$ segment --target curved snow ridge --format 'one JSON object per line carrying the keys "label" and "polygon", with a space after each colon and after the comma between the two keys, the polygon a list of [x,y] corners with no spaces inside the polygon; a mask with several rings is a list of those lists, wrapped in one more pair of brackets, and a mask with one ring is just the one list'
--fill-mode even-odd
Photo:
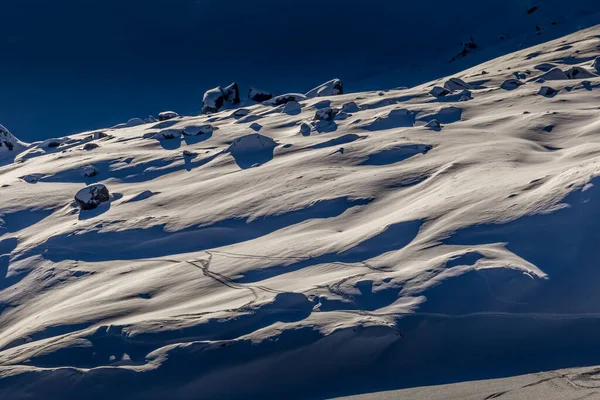
{"label": "curved snow ridge", "polygon": [[[123,126],[34,143],[0,166],[0,357],[0,392],[22,388],[39,395],[42,381],[70,386],[76,393],[107,394],[116,382],[132,382],[126,390],[157,399],[172,391],[177,398],[193,398],[202,387],[207,398],[236,398],[231,381],[245,385],[244,395],[282,396],[283,392],[318,397],[336,393],[342,383],[367,377],[377,387],[391,381],[410,386],[411,379],[393,376],[392,359],[416,374],[447,377],[448,365],[466,342],[491,350],[496,336],[540,354],[552,344],[536,340],[547,332],[558,337],[569,326],[573,340],[589,338],[580,323],[596,327],[600,301],[596,288],[597,209],[600,144],[597,135],[599,77],[583,74],[597,56],[597,28],[531,49],[510,54],[481,66],[415,88],[347,94],[332,80],[306,95],[293,94],[272,98],[273,102],[190,117],[165,114],[160,122],[131,121]],[[491,352],[472,355],[480,371],[490,354],[508,364],[519,363],[518,353]],[[432,340],[441,360],[435,375],[422,358],[431,361]],[[551,67],[570,72],[567,79],[548,80]],[[501,320],[519,320],[528,326],[524,334],[515,323],[503,328]],[[320,384],[308,389],[304,383],[310,374]],[[552,96],[536,95],[544,85],[554,90]],[[102,188],[102,196],[91,201],[91,188]],[[156,382],[169,382],[164,393]],[[555,352],[581,355],[558,347]]]}

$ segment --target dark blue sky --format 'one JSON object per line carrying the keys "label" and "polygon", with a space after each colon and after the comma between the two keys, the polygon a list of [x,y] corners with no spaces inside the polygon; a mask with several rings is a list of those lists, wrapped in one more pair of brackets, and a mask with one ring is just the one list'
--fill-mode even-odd
{"label": "dark blue sky", "polygon": [[[365,88],[352,84],[365,74],[386,71],[436,53],[458,48],[459,39],[480,29],[489,30],[494,35],[525,23],[535,26],[535,17],[526,17],[524,0],[477,0],[448,1],[444,0],[405,1],[401,0],[145,0],[3,0],[0,9],[2,17],[0,79],[0,121],[22,139],[28,141],[112,125],[136,116],[144,117],[170,108],[184,114],[199,113],[203,92],[208,88],[236,81],[244,88],[253,85],[278,92],[307,90],[323,81],[336,77],[344,78],[350,91]],[[381,85],[399,86],[415,83],[415,77],[405,75]],[[577,6],[591,5],[600,9],[595,0],[581,0]],[[433,64],[441,62],[428,56]],[[564,2],[556,0],[545,0],[559,4]],[[507,14],[512,18],[497,18]]]}

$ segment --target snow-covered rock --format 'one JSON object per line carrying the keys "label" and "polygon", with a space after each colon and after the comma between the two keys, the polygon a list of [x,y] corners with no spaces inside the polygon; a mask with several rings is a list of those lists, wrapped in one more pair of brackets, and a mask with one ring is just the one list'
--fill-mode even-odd
{"label": "snow-covered rock", "polygon": [[160,131],[154,136],[157,139],[173,139],[180,138],[182,135],[182,130],[180,129],[167,128]]}
{"label": "snow-covered rock", "polygon": [[225,102],[225,97],[220,87],[216,87],[205,92],[203,97],[202,110],[202,114],[206,114],[215,113],[219,111]]}
{"label": "snow-covered rock", "polygon": [[0,153],[6,153],[10,152],[11,153],[15,151],[15,147],[19,144],[19,141],[12,135],[8,129],[1,125],[0,126]]}
{"label": "snow-covered rock", "polygon": [[285,104],[289,102],[294,101],[299,102],[307,99],[306,95],[295,93],[290,93],[277,96],[267,101],[264,101],[263,104],[271,106],[277,106]]}
{"label": "snow-covered rock", "polygon": [[441,130],[442,127],[440,123],[437,119],[432,119],[432,120],[428,122],[425,126],[427,128],[437,131]]}
{"label": "snow-covered rock", "polygon": [[513,90],[525,84],[521,80],[515,79],[509,79],[507,80],[506,80],[502,83],[501,88],[507,90]]}
{"label": "snow-covered rock", "polygon": [[177,113],[173,111],[166,111],[159,113],[158,118],[159,121],[164,121],[172,119],[179,117],[178,113]]}
{"label": "snow-covered rock", "polygon": [[86,177],[93,177],[97,175],[98,175],[99,172],[97,168],[96,168],[92,165],[88,165],[83,168],[83,176]]}
{"label": "snow-covered rock", "polygon": [[343,104],[341,110],[346,113],[355,113],[359,111],[360,111],[360,109],[356,103],[357,102],[352,101]]}
{"label": "snow-covered rock", "polygon": [[75,200],[79,206],[83,210],[89,210],[97,208],[101,204],[110,201],[110,194],[106,186],[102,184],[94,184],[84,188],[77,192],[75,196]]}
{"label": "snow-covered rock", "polygon": [[250,88],[249,91],[248,95],[248,99],[261,103],[271,99],[274,97],[270,92],[254,88]]}
{"label": "snow-covered rock", "polygon": [[223,88],[222,89],[223,96],[225,101],[233,105],[236,105],[240,103],[240,94],[238,84],[234,82],[234,83],[230,84],[230,85]]}
{"label": "snow-covered rock", "polygon": [[468,89],[468,90],[474,88],[469,84],[462,80],[458,78],[451,78],[444,83],[444,88],[451,92],[456,91]]}
{"label": "snow-covered rock", "polygon": [[99,147],[100,146],[96,143],[90,142],[84,145],[82,149],[86,151],[90,151],[95,149]]}
{"label": "snow-covered rock", "polygon": [[212,134],[213,130],[213,126],[210,124],[201,124],[197,125],[192,125],[186,126],[183,130],[183,134],[187,136],[194,136],[206,134]]}
{"label": "snow-covered rock", "polygon": [[540,95],[544,96],[549,97],[556,95],[558,92],[558,90],[548,86],[542,86],[539,90],[537,94]]}
{"label": "snow-covered rock", "polygon": [[549,70],[537,78],[535,79],[540,79],[545,81],[554,80],[566,80],[570,78],[565,74],[566,73],[557,67],[556,67]]}
{"label": "snow-covered rock", "polygon": [[309,98],[320,97],[341,95],[344,94],[344,89],[343,84],[341,80],[336,78],[336,79],[331,80],[320,85],[306,93],[306,97]]}
{"label": "snow-covered rock", "polygon": [[133,119],[128,120],[126,124],[127,127],[132,127],[142,125],[148,123],[140,118],[131,118]]}
{"label": "snow-covered rock", "polygon": [[565,71],[565,75],[570,79],[587,79],[597,77],[597,75],[592,73],[586,69],[582,67],[577,66],[569,69],[570,70]]}
{"label": "snow-covered rock", "polygon": [[329,107],[327,108],[321,109],[316,111],[314,119],[316,120],[329,121],[333,121],[339,111],[338,109]]}
{"label": "snow-covered rock", "polygon": [[431,96],[436,97],[443,97],[451,93],[451,91],[443,87],[438,86],[434,86],[429,93]]}
{"label": "snow-covered rock", "polygon": [[290,101],[286,103],[285,104],[283,108],[281,112],[290,115],[296,115],[300,114],[302,107],[297,101]]}
{"label": "snow-covered rock", "polygon": [[600,73],[600,57],[596,57],[593,61],[591,67],[598,73]]}

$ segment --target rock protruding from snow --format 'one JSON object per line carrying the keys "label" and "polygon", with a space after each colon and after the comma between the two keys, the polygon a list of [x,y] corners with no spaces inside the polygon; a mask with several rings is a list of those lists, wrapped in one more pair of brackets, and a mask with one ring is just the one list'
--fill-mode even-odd
{"label": "rock protruding from snow", "polygon": [[302,106],[296,101],[291,101],[286,103],[285,104],[282,111],[282,112],[289,115],[297,115],[301,113],[301,110]]}
{"label": "rock protruding from snow", "polygon": [[236,163],[240,168],[244,169],[257,167],[266,163],[273,159],[274,150],[277,144],[274,140],[269,137],[256,133],[240,137],[234,140],[226,151],[234,157]]}
{"label": "rock protruding from snow", "polygon": [[64,142],[68,140],[68,138],[52,138],[42,141],[39,145],[40,148],[49,149],[57,148],[57,147],[61,146]]}
{"label": "rock protruding from snow", "polygon": [[15,150],[15,146],[18,144],[18,140],[10,133],[8,129],[1,125],[0,126],[0,153],[5,152],[11,152]]}
{"label": "rock protruding from snow", "polygon": [[269,92],[262,90],[261,90],[254,88],[250,88],[249,90],[248,97],[250,100],[261,103],[265,101],[269,100],[273,98],[273,95]]}
{"label": "rock protruding from snow", "polygon": [[316,111],[314,119],[316,120],[323,121],[333,121],[336,115],[338,114],[339,110],[335,108],[331,108],[330,107],[322,109]]}
{"label": "rock protruding from snow", "polygon": [[355,102],[351,101],[352,102],[344,103],[342,106],[342,112],[347,113],[354,113],[360,111],[360,109],[358,105]]}
{"label": "rock protruding from snow", "polygon": [[235,82],[224,88],[218,87],[209,90],[203,95],[202,114],[216,113],[227,103],[234,105],[241,103],[239,88],[238,84]]}
{"label": "rock protruding from snow", "polygon": [[432,119],[432,120],[428,122],[425,126],[427,128],[436,131],[440,131],[442,127],[440,123],[437,119]]}
{"label": "rock protruding from snow", "polygon": [[86,177],[93,177],[97,175],[98,175],[99,171],[92,165],[88,165],[83,168],[83,176]]}
{"label": "rock protruding from snow", "polygon": [[450,90],[447,89],[443,87],[438,86],[434,86],[429,93],[431,96],[436,97],[443,97],[451,93]]}
{"label": "rock protruding from snow", "polygon": [[195,136],[207,134],[212,134],[213,130],[214,129],[212,125],[208,124],[202,124],[200,125],[192,125],[188,126],[183,129],[183,134],[187,136]]}
{"label": "rock protruding from snow", "polygon": [[312,132],[312,127],[309,123],[305,122],[302,122],[300,126],[300,134],[304,136],[310,136],[311,130]]}
{"label": "rock protruding from snow", "polygon": [[243,136],[236,139],[232,142],[227,151],[233,155],[242,155],[250,153],[258,152],[263,150],[275,148],[277,144],[272,138],[256,133]]}
{"label": "rock protruding from snow", "polygon": [[110,201],[110,194],[108,190],[105,185],[101,184],[95,184],[86,187],[80,190],[75,196],[75,200],[79,206],[83,210],[90,210],[95,209],[99,205],[106,202]]}
{"label": "rock protruding from snow", "polygon": [[542,86],[544,87],[541,87],[537,94],[540,95],[548,97],[551,97],[557,94],[558,92],[557,90],[551,87],[547,86]]}
{"label": "rock protruding from snow", "polygon": [[216,87],[205,92],[203,99],[202,110],[202,114],[217,113],[225,103],[225,97],[220,87]]}
{"label": "rock protruding from snow", "polygon": [[559,68],[556,67],[551,69],[537,78],[535,79],[541,79],[545,81],[552,80],[567,80],[570,78]]}
{"label": "rock protruding from snow", "polygon": [[502,83],[501,88],[505,90],[513,90],[525,84],[523,82],[517,79],[509,79],[507,80],[506,80]]}
{"label": "rock protruding from snow", "polygon": [[92,143],[90,142],[85,144],[82,149],[86,151],[90,151],[95,149],[99,147],[100,146],[96,143]]}
{"label": "rock protruding from snow", "polygon": [[265,105],[273,106],[277,106],[285,104],[289,102],[294,101],[299,102],[307,99],[306,95],[295,93],[287,93],[289,94],[284,94],[273,98],[269,100],[264,102]]}
{"label": "rock protruding from snow", "polygon": [[600,57],[596,57],[592,63],[592,68],[598,73],[600,73]]}
{"label": "rock protruding from snow", "polygon": [[94,140],[97,140],[105,138],[109,137],[108,136],[105,132],[99,131],[98,132],[94,132],[91,137],[93,141]]}
{"label": "rock protruding from snow", "polygon": [[473,87],[469,84],[462,80],[458,78],[450,78],[449,80],[444,83],[444,88],[452,92],[452,91],[456,91],[468,89],[473,89]]}
{"label": "rock protruding from snow", "polygon": [[159,121],[164,121],[172,119],[179,117],[179,116],[176,112],[172,111],[167,111],[159,113],[158,118]]}
{"label": "rock protruding from snow", "polygon": [[179,129],[164,129],[160,131],[155,135],[156,140],[157,139],[173,139],[180,138],[183,132]]}
{"label": "rock protruding from snow", "polygon": [[565,75],[570,79],[585,79],[597,77],[597,75],[592,73],[586,69],[582,67],[577,67],[577,66],[565,71]]}
{"label": "rock protruding from snow", "polygon": [[136,117],[137,118],[133,118],[127,121],[126,126],[129,127],[133,127],[141,125],[146,124],[146,121]]}
{"label": "rock protruding from snow", "polygon": [[228,86],[224,87],[222,90],[223,96],[225,101],[233,105],[236,105],[240,103],[240,94],[238,84],[234,82]]}
{"label": "rock protruding from snow", "polygon": [[253,123],[249,126],[250,128],[251,129],[255,131],[258,132],[262,129],[262,125],[261,125],[257,123]]}
{"label": "rock protruding from snow", "polygon": [[344,94],[344,90],[342,81],[338,78],[326,82],[319,86],[313,89],[306,93],[306,97],[309,98],[320,97],[341,95]]}

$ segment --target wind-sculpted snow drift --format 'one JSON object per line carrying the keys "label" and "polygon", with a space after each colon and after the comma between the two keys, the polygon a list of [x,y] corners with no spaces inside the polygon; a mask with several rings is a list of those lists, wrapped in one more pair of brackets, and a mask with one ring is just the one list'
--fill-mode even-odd
{"label": "wind-sculpted snow drift", "polygon": [[[513,375],[600,362],[596,341],[600,326],[597,258],[600,177],[600,80],[592,67],[600,42],[600,26],[410,89],[344,94],[329,82],[319,96],[291,95],[205,115],[131,124],[32,144],[21,143],[5,130],[14,148],[0,152],[0,398],[90,399],[319,398],[375,390]],[[79,207],[73,196],[86,187],[106,187],[108,193],[89,210]],[[562,72],[578,67],[590,73],[542,82],[540,64],[551,64]],[[543,84],[556,90],[553,96],[537,95]],[[446,88],[444,95],[430,93],[434,87]]]}

